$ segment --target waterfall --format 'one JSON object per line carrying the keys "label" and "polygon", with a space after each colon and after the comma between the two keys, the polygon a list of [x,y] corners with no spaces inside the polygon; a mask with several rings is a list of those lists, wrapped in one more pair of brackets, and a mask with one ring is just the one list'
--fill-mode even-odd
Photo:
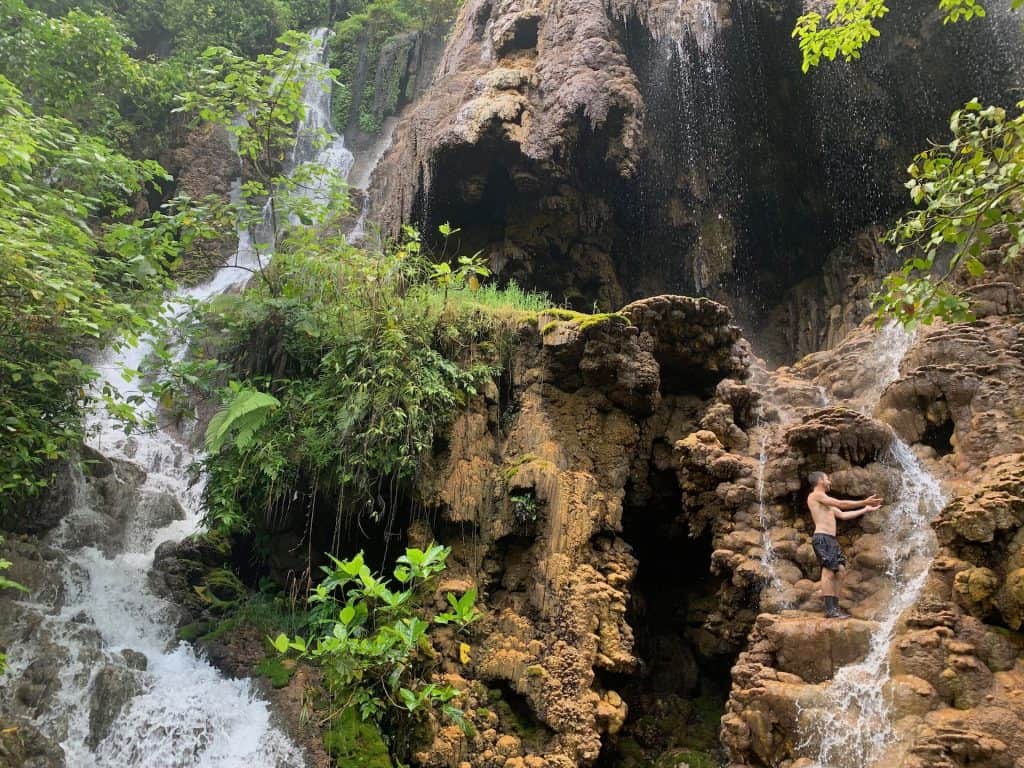
{"label": "waterfall", "polygon": [[[174,607],[150,591],[147,578],[158,544],[198,531],[200,488],[189,486],[188,467],[198,458],[186,442],[169,431],[155,429],[126,436],[111,415],[101,411],[88,417],[89,444],[114,460],[114,473],[126,479],[115,499],[91,492],[82,476],[77,477],[77,501],[52,540],[68,557],[65,604],[56,613],[45,605],[26,604],[41,624],[33,637],[42,639],[62,662],[56,699],[33,723],[43,731],[60,739],[69,766],[104,768],[184,768],[191,765],[224,768],[293,768],[306,763],[300,751],[271,721],[270,711],[247,680],[228,680],[186,643],[175,641]],[[308,114],[299,127],[290,169],[312,160],[347,175],[353,160],[341,137],[330,131],[330,82],[311,78],[303,91]],[[249,278],[259,259],[248,230],[241,228],[237,253],[204,284],[180,291],[168,300],[164,312],[174,315],[186,311],[190,303],[217,296]],[[104,669],[131,681],[138,694],[128,699],[103,740],[90,739],[92,700]],[[98,366],[102,383],[127,396],[130,384],[119,374],[123,369],[136,370],[153,348],[154,339],[142,339],[135,347],[107,351]],[[10,649],[11,679],[27,670],[40,644],[28,642]],[[323,59],[328,30],[314,30],[307,62]],[[145,670],[129,663],[123,651],[145,655]],[[155,416],[158,405],[148,401],[141,408]],[[316,200],[324,191],[323,186],[305,191]],[[326,147],[316,138],[329,133]]]}
{"label": "waterfall", "polygon": [[826,706],[822,709],[803,745],[819,744],[815,767],[820,768],[857,768],[868,765],[879,758],[896,736],[890,719],[885,686],[890,674],[889,659],[890,647],[899,618],[917,601],[925,583],[937,545],[930,524],[946,503],[937,481],[922,465],[905,443],[896,440],[886,461],[901,475],[898,496],[890,508],[883,528],[888,544],[885,549],[886,565],[885,572],[892,585],[892,595],[872,636],[869,653],[863,661],[843,667],[836,674],[828,689]]}
{"label": "waterfall", "polygon": [[[331,120],[331,81],[328,76],[308,77],[303,90],[303,98],[306,108],[306,113],[298,128],[294,147],[290,159],[292,173],[305,163],[313,163],[330,172],[330,174],[321,174],[300,191],[315,202],[324,204],[329,201],[330,179],[335,176],[343,180],[347,179],[354,162],[353,154],[346,148],[343,136],[335,132]],[[311,43],[303,62],[307,70],[311,65],[323,63],[326,56],[330,30],[326,28],[317,28],[310,33]]]}
{"label": "waterfall", "polygon": [[[890,718],[885,685],[890,676],[889,654],[896,627],[903,614],[915,604],[925,584],[937,546],[931,523],[946,503],[938,481],[928,471],[906,443],[896,439],[884,461],[899,476],[896,498],[888,507],[882,527],[886,542],[884,572],[890,583],[891,595],[880,616],[875,617],[879,623],[872,635],[868,655],[860,662],[845,666],[836,673],[827,690],[827,703],[821,710],[815,709],[800,746],[800,751],[818,749],[814,768],[859,768],[873,763],[894,740],[895,734]],[[863,412],[872,410],[884,389],[898,377],[901,361],[915,338],[896,323],[891,323],[877,333],[861,358],[878,363],[870,371],[859,398]]]}
{"label": "waterfall", "polygon": [[759,445],[757,479],[758,522],[761,529],[762,548],[761,563],[766,575],[766,586],[773,589],[779,593],[783,584],[782,580],[776,571],[777,557],[771,537],[770,529],[773,521],[765,501],[765,473],[768,455],[767,450],[769,432],[759,421],[759,425],[763,429]]}

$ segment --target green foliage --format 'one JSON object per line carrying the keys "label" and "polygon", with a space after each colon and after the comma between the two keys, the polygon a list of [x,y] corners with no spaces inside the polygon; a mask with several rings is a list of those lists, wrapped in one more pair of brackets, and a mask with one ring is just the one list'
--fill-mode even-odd
{"label": "green foliage", "polygon": [[[332,72],[310,57],[311,38],[296,32],[287,32],[278,39],[278,48],[251,61],[225,48],[210,48],[203,54],[193,90],[180,94],[178,111],[192,114],[195,123],[203,121],[223,126],[236,137],[239,154],[245,163],[245,177],[239,200],[223,206],[211,217],[221,224],[224,236],[245,228],[257,256],[257,269],[263,284],[276,297],[283,290],[276,271],[267,271],[264,258],[275,245],[262,240],[275,237],[263,230],[265,224],[273,234],[282,232],[293,219],[305,225],[325,225],[347,210],[344,181],[335,170],[311,162],[284,174],[284,165],[295,143],[295,126],[305,118],[303,91],[306,82],[332,77]],[[322,129],[308,139],[320,147],[329,139]]]}
{"label": "green foliage", "polygon": [[901,270],[887,277],[874,300],[875,308],[909,326],[917,322],[930,323],[937,317],[962,321],[971,317],[967,300],[950,287],[950,279],[964,271],[976,279],[987,272],[981,257],[991,248],[996,237],[1007,241],[1002,257],[1005,262],[1018,258],[1024,243],[1024,214],[1020,208],[1024,189],[1024,102],[1018,104],[1016,116],[999,107],[985,107],[975,99],[953,114],[949,125],[954,138],[946,144],[935,145],[917,156],[908,170],[910,178],[906,185],[917,208],[901,218],[887,234],[887,240],[896,246],[897,252],[910,252]]}
{"label": "green foliage", "polygon": [[38,111],[60,116],[73,122],[77,127],[111,137],[123,138],[131,129],[121,118],[120,105],[133,93],[137,94],[151,85],[144,64],[129,56],[130,42],[108,16],[70,9],[64,17],[52,18],[28,8],[22,0],[0,0],[0,48],[5,54],[0,60],[0,72],[21,89],[26,100]]}
{"label": "green foliage", "polygon": [[[418,238],[409,237],[402,245],[383,252],[366,252],[313,229],[298,229],[282,239],[271,270],[279,295],[261,283],[243,301],[219,305],[219,322],[228,329],[231,346],[223,354],[236,360],[236,374],[244,375],[243,386],[271,392],[281,403],[242,445],[229,443],[206,464],[209,479],[206,488],[209,522],[219,526],[244,525],[258,510],[269,510],[298,497],[320,502],[338,514],[380,516],[392,508],[407,491],[418,470],[421,454],[494,370],[490,361],[473,362],[470,350],[493,324],[488,306],[456,303],[462,292],[452,291],[450,304],[433,281]],[[252,347],[276,350],[274,358],[252,355]],[[491,291],[487,297],[497,305],[498,292]],[[525,296],[517,288],[512,299]]]}
{"label": "green foliage", "polygon": [[[479,252],[471,256],[462,256],[457,259],[458,266],[453,268],[448,261],[442,260],[431,266],[430,280],[443,291],[444,301],[447,302],[449,290],[464,290],[468,289],[475,292],[480,288],[480,278],[486,278],[491,274]],[[446,245],[449,237],[457,234],[460,230],[452,227],[447,222],[439,226],[439,232],[445,239]]]}
{"label": "green foliage", "polygon": [[535,494],[531,492],[515,494],[509,497],[514,517],[517,522],[521,524],[528,524],[537,521],[540,507]]}
{"label": "green foliage", "polygon": [[[823,57],[831,61],[840,56],[847,61],[859,59],[864,46],[880,34],[874,23],[890,11],[883,0],[838,0],[823,20],[828,23],[822,27],[823,16],[819,13],[811,11],[799,17],[791,36],[798,39],[803,59],[802,68],[805,73],[812,67],[819,65]],[[939,7],[943,14],[943,24],[986,16],[985,8],[976,0],[940,0]],[[1012,0],[1011,5],[1016,11],[1024,7],[1024,0]]]}
{"label": "green foliage", "polygon": [[[22,592],[28,592],[28,589],[21,584],[5,577],[0,573],[0,590],[9,589],[13,589]],[[11,566],[11,562],[0,556],[0,572],[9,569]],[[0,675],[6,670],[6,656],[0,651]],[[2,545],[4,540],[0,535],[0,545]]]}
{"label": "green foliage", "polygon": [[822,57],[833,60],[840,54],[847,61],[859,58],[862,47],[879,33],[873,22],[887,14],[889,10],[883,0],[839,0],[825,18],[829,25],[822,27],[822,14],[811,11],[799,17],[793,32],[793,37],[798,38],[803,57],[802,68],[805,73],[813,66],[819,65]]}
{"label": "green foliage", "polygon": [[[129,303],[146,290],[162,289],[170,249],[153,255],[130,247],[129,241],[113,236],[99,240],[103,232],[94,224],[102,215],[116,220],[129,212],[128,199],[165,174],[156,162],[135,162],[111,149],[103,140],[79,133],[66,120],[34,114],[10,81],[0,76],[0,377],[0,492],[6,503],[37,490],[48,482],[44,470],[49,463],[63,457],[81,440],[81,410],[94,397],[89,388],[97,372],[77,356],[86,345],[107,343],[120,332],[130,341],[160,304]],[[171,228],[181,222],[173,215],[160,224]],[[125,225],[116,223],[105,228],[109,235]]]}
{"label": "green foliage", "polygon": [[236,450],[243,451],[251,444],[253,437],[273,411],[280,406],[280,401],[271,395],[243,387],[236,382],[231,382],[231,397],[223,409],[212,418],[208,425],[205,436],[206,449],[211,453],[215,454],[219,452],[229,437],[233,437],[233,445]]}
{"label": "green foliage", "polygon": [[[331,559],[332,567],[324,567],[325,578],[309,597],[316,636],[308,641],[301,636],[280,635],[271,642],[281,654],[293,651],[321,665],[330,692],[343,702],[340,718],[355,717],[379,725],[387,721],[391,734],[407,733],[413,721],[427,709],[438,708],[457,723],[464,724],[461,712],[450,703],[459,695],[453,687],[427,681],[429,666],[436,655],[428,635],[431,622],[426,604],[435,577],[445,569],[450,549],[433,543],[424,550],[408,548],[393,570],[394,583],[373,574],[360,553],[350,560]],[[434,618],[433,623],[468,625],[480,617],[475,608],[475,589],[458,598],[448,597],[453,610]]]}
{"label": "green foliage", "polygon": [[225,46],[250,54],[266,51],[270,42],[286,31],[292,23],[287,3],[276,0],[176,0],[167,3],[148,0],[155,15],[178,49],[199,52],[210,46]]}
{"label": "green foliage", "polygon": [[479,618],[480,614],[475,607],[477,592],[476,588],[470,588],[461,597],[457,597],[452,593],[447,593],[446,598],[452,610],[437,615],[434,620],[439,624],[454,624],[461,630],[465,630],[468,626]]}
{"label": "green foliage", "polygon": [[[222,125],[238,138],[238,153],[253,166],[249,174],[259,187],[249,190],[249,197],[271,194],[271,185],[294,142],[294,127],[304,117],[303,88],[309,78],[330,77],[329,72],[305,56],[310,44],[309,37],[292,31],[278,38],[278,47],[251,60],[222,47],[211,47],[202,54],[194,89],[181,94],[177,110],[195,114],[198,120]],[[245,120],[236,119],[240,113]]]}

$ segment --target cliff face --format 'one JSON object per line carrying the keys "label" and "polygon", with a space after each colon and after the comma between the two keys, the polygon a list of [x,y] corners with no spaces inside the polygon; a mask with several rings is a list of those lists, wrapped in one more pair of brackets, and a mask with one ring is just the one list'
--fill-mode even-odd
{"label": "cliff face", "polygon": [[[667,296],[635,302],[615,315],[574,322],[546,316],[516,338],[509,377],[476,402],[426,468],[422,496],[432,513],[409,534],[414,541],[435,538],[453,547],[452,572],[440,592],[478,587],[486,617],[472,635],[470,662],[459,661],[456,638],[442,638],[445,677],[464,690],[477,735],[467,740],[456,727],[441,728],[416,760],[428,766],[634,766],[714,754],[702,730],[721,719],[721,745],[734,766],[1012,766],[1023,759],[1020,652],[1024,647],[1024,485],[1019,475],[1024,447],[1024,316],[1020,275],[1007,271],[969,289],[979,298],[977,322],[924,328],[914,336],[862,326],[831,350],[770,372],[748,349],[725,308],[709,301]],[[824,620],[803,478],[813,470],[829,471],[838,497],[885,496],[884,509],[839,527],[850,570],[840,596],[852,619]]]}
{"label": "cliff face", "polygon": [[[457,420],[446,447],[425,471],[424,501],[434,512],[431,525],[417,524],[409,534],[412,541],[436,539],[454,548],[440,593],[478,587],[486,616],[471,634],[472,659],[460,664],[455,637],[445,643],[444,674],[468,693],[463,705],[477,731],[468,741],[455,726],[438,730],[434,743],[417,755],[419,764],[431,766],[575,766],[595,763],[608,736],[621,730],[629,709],[618,681],[640,673],[634,631],[628,618],[638,559],[623,532],[645,527],[656,530],[683,523],[672,535],[680,553],[704,551],[687,538],[704,530],[707,520],[678,507],[679,495],[672,487],[672,443],[694,428],[719,379],[745,376],[746,356],[726,310],[713,302],[663,296],[629,305],[619,315],[593,321],[564,321],[541,314],[539,331],[525,328],[518,339],[506,391],[495,388]],[[731,649],[710,638],[701,645],[678,628],[672,639],[689,658],[713,660]],[[684,594],[671,599],[700,635],[705,613]],[[702,567],[695,571],[714,593],[714,582]],[[691,693],[699,682],[694,670]]]}
{"label": "cliff face", "polygon": [[[740,322],[752,335],[781,339],[771,356],[789,360],[837,340],[862,317],[834,288],[847,282],[848,253],[864,254],[859,232],[907,205],[901,184],[911,155],[945,133],[948,113],[974,95],[1010,103],[1014,73],[1020,71],[1019,25],[996,14],[984,24],[944,27],[924,3],[908,3],[893,10],[882,36],[856,65],[833,65],[804,77],[790,32],[800,8],[797,4],[572,0],[470,0],[461,13],[431,87],[402,115],[391,150],[374,175],[373,212],[392,231],[402,222],[419,222],[429,236],[443,220],[461,227],[464,249],[482,249],[499,275],[542,287],[578,309],[611,309],[642,296],[668,292],[704,294],[733,306]],[[881,266],[893,257],[880,252],[871,258]]]}

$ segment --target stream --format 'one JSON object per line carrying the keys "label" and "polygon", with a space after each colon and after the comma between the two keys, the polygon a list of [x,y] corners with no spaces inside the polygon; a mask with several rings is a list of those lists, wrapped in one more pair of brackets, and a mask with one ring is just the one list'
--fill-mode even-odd
{"label": "stream", "polygon": [[[152,592],[146,578],[160,543],[180,539],[199,529],[201,482],[190,487],[187,468],[196,460],[189,435],[162,428],[126,436],[121,426],[102,410],[89,417],[89,445],[110,462],[101,466],[102,483],[87,482],[82,472],[75,472],[73,508],[47,542],[66,556],[65,597],[56,610],[43,602],[22,604],[35,623],[34,641],[11,648],[8,681],[46,679],[52,691],[47,704],[28,713],[33,725],[62,746],[67,766],[75,768],[186,768],[292,768],[306,764],[303,754],[274,722],[267,705],[248,680],[226,679],[187,643],[176,641],[175,608]],[[308,114],[299,127],[291,168],[313,160],[347,175],[354,159],[330,124],[330,80],[307,82],[303,95]],[[247,232],[242,230],[236,254],[204,284],[183,290],[168,299],[166,313],[183,312],[187,300],[204,301],[245,283],[258,259]],[[121,371],[137,369],[153,345],[145,339],[132,348],[106,352],[98,365],[103,382],[128,395],[133,388]],[[313,31],[308,61],[323,59],[328,29]],[[310,138],[323,130],[330,136],[326,146]]]}

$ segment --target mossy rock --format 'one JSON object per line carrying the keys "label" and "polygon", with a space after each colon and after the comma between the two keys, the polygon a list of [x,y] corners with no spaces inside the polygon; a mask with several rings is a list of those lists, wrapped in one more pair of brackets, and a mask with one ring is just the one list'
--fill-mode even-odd
{"label": "mossy rock", "polygon": [[379,730],[373,723],[362,720],[354,707],[349,707],[333,721],[330,728],[324,736],[324,745],[339,768],[394,768],[388,749]]}
{"label": "mossy rock", "polygon": [[296,664],[294,660],[286,659],[276,655],[269,655],[256,665],[255,670],[258,674],[269,679],[275,689],[282,688],[288,685],[296,670]]}
{"label": "mossy rock", "polygon": [[604,324],[624,326],[629,326],[629,321],[624,315],[617,313],[600,313],[602,314],[588,315],[578,320],[577,324],[581,332],[589,328]]}
{"label": "mossy rock", "polygon": [[197,587],[197,592],[202,600],[210,607],[221,610],[226,610],[234,606],[248,596],[247,589],[235,573],[223,568],[212,570],[203,577],[201,587]]}
{"label": "mossy rock", "polygon": [[211,629],[213,625],[209,622],[198,621],[188,624],[182,627],[178,630],[177,636],[180,641],[192,642],[206,635]]}

